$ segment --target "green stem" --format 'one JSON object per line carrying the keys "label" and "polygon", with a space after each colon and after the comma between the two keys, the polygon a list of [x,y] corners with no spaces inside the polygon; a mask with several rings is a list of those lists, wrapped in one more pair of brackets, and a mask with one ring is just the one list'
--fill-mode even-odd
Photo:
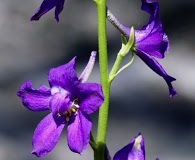
{"label": "green stem", "polygon": [[131,61],[124,66],[117,72],[118,69],[123,59],[128,53],[131,49],[133,46],[134,48],[134,29],[132,26],[130,31],[129,35],[130,34],[128,42],[127,42],[125,37],[124,36],[120,37],[122,38],[122,45],[120,50],[118,54],[117,53],[117,57],[113,66],[109,75],[109,81],[110,85],[111,83],[114,79],[118,73],[119,73],[126,68],[131,65],[134,59],[134,54],[132,54],[132,58]]}
{"label": "green stem", "polygon": [[92,133],[92,130],[90,133],[90,142],[89,143],[92,149],[95,151],[97,147],[96,142]]}
{"label": "green stem", "polygon": [[130,62],[129,62],[120,69],[116,72],[118,73],[115,73],[114,77],[115,77],[121,72],[132,64],[134,60],[134,53],[132,53],[132,57]]}
{"label": "green stem", "polygon": [[107,44],[106,25],[106,0],[94,0],[97,6],[97,10],[98,30],[98,38],[99,58],[100,76],[100,80],[102,87],[102,88],[104,95],[104,101],[102,105],[99,110],[98,125],[97,134],[97,138],[96,140],[97,144],[97,148],[94,153],[94,159],[97,160],[104,160],[104,155],[106,136],[107,129],[108,115],[109,101],[110,91],[109,76],[108,71],[108,67],[107,48]]}
{"label": "green stem", "polygon": [[111,83],[114,79],[120,65],[123,59],[123,56],[120,54],[118,54],[115,62],[110,72],[109,77],[109,83]]}

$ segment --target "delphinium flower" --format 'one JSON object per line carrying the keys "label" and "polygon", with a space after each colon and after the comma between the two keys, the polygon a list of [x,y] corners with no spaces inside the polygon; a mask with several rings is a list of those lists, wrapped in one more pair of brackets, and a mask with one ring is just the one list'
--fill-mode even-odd
{"label": "delphinium flower", "polygon": [[35,20],[39,20],[42,15],[43,15],[49,11],[53,8],[55,7],[55,18],[58,22],[59,20],[59,15],[63,9],[65,1],[66,0],[44,0],[41,5],[35,13],[31,18],[31,21]]}
{"label": "delphinium flower", "polygon": [[75,152],[80,154],[87,146],[89,142],[90,138],[90,132],[92,127],[92,123],[90,119],[89,115],[96,111],[101,105],[104,99],[101,87],[101,85],[96,83],[89,83],[85,82],[86,78],[84,76],[89,76],[88,69],[90,73],[91,71],[90,64],[91,66],[91,61],[94,61],[94,55],[92,51],[92,57],[90,60],[81,77],[78,79],[75,70],[75,58],[66,64],[50,70],[48,74],[48,78],[50,89],[42,84],[39,89],[33,89],[31,81],[24,82],[20,88],[17,94],[21,99],[24,106],[30,110],[37,112],[42,111],[49,110],[50,112],[38,125],[34,132],[34,135],[32,141],[33,148],[32,153],[39,157],[45,156],[49,152],[54,148],[59,139],[61,133],[65,125],[67,125],[67,139],[68,145],[71,151]]}
{"label": "delphinium flower", "polygon": [[[142,4],[141,9],[149,13],[150,14],[150,18],[148,22],[145,26],[143,26],[141,30],[135,30],[135,42],[134,46],[131,50],[137,55],[156,73],[164,78],[168,86],[170,94],[170,98],[177,94],[172,85],[171,82],[176,80],[176,79],[168,75],[163,68],[157,61],[154,57],[159,58],[164,58],[164,54],[169,48],[169,42],[168,38],[163,29],[161,20],[159,18],[159,3],[157,2],[152,2],[149,0],[142,0]],[[130,34],[130,28],[120,23],[112,14],[108,9],[107,12],[107,17],[110,22],[117,28],[128,38],[129,38]]]}
{"label": "delphinium flower", "polygon": [[[142,135],[141,134],[137,134],[139,135],[137,136],[128,144],[117,152],[114,156],[113,160],[145,160],[145,152],[144,139]],[[157,157],[156,160],[159,160]]]}

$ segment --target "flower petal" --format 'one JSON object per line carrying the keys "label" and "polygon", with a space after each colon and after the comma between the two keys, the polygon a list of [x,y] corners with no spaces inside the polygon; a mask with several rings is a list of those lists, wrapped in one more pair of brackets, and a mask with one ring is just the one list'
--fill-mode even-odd
{"label": "flower petal", "polygon": [[18,92],[17,93],[17,94],[20,98],[22,101],[23,105],[29,109],[29,110],[36,111],[42,111],[50,109],[49,107],[50,97],[51,96],[50,89],[43,85],[38,89],[33,89],[32,87],[32,83],[30,81],[26,81],[28,82],[23,83]]}
{"label": "flower petal", "polygon": [[69,92],[73,94],[75,92],[77,92],[77,85],[80,83],[76,74],[75,69],[75,59],[74,57],[71,61],[66,64],[63,65],[56,68],[51,68],[48,74],[48,80],[51,87],[55,86],[59,86],[63,88]]}
{"label": "flower petal", "polygon": [[46,155],[54,148],[58,141],[62,131],[64,127],[64,124],[60,123],[61,122],[56,122],[56,119],[55,121],[51,112],[49,115],[48,115],[40,122],[35,130],[34,135],[32,140],[33,150],[31,153],[36,155],[37,157],[41,157]]}
{"label": "flower petal", "polygon": [[67,139],[70,150],[77,153],[81,154],[83,151],[87,146],[89,142],[90,138],[90,132],[92,127],[92,123],[88,116],[86,115],[84,115],[79,111],[77,115],[73,118],[72,116],[68,124],[67,131]]}
{"label": "flower petal", "polygon": [[59,113],[61,115],[66,111],[67,111],[71,103],[70,104],[70,99],[66,96],[61,95],[60,93],[57,93],[53,95],[51,100],[50,103],[51,109],[53,114],[56,115]]}
{"label": "flower petal", "polygon": [[170,96],[171,97],[173,97],[174,95],[178,95],[177,94],[172,85],[171,82],[176,80],[176,79],[168,75],[162,67],[154,58],[147,54],[142,51],[137,50],[136,54],[148,65],[151,69],[159,75],[163,77],[165,80],[169,88]]}
{"label": "flower petal", "polygon": [[144,12],[145,11],[150,14],[150,18],[148,22],[145,26],[142,27],[142,30],[138,31],[140,35],[141,36],[137,36],[137,40],[135,41],[140,41],[140,39],[143,39],[149,35],[149,34],[161,29],[162,31],[162,24],[159,18],[159,6],[158,2],[152,2],[148,0],[142,0],[142,4],[141,8]]}
{"label": "flower petal", "polygon": [[158,19],[159,13],[159,3],[157,2],[152,2],[149,0],[142,0],[142,4],[141,9],[147,12],[151,15],[149,22],[149,23],[154,20]]}
{"label": "flower petal", "polygon": [[96,57],[97,52],[96,51],[92,51],[91,54],[91,55],[87,64],[85,68],[81,74],[79,78],[79,81],[82,83],[86,82],[88,79],[93,69],[95,63]]}
{"label": "flower petal", "polygon": [[79,92],[77,93],[80,101],[79,105],[82,112],[87,113],[85,114],[90,114],[94,112],[100,107],[104,100],[104,97],[102,91],[101,85],[96,83],[80,83],[78,87]]}
{"label": "flower petal", "polygon": [[65,0],[57,0],[60,2],[56,5],[55,14],[55,18],[58,23],[59,21],[59,15],[62,11],[64,7],[64,4]]}
{"label": "flower petal", "polygon": [[167,52],[169,48],[169,41],[167,36],[164,32],[162,26],[162,24],[159,18],[159,6],[158,2],[152,2],[148,0],[142,0],[142,5],[141,9],[149,13],[150,14],[150,18],[148,24],[142,27],[142,30],[135,30],[135,36],[136,44],[135,42],[136,49],[141,50],[152,56],[159,58],[164,58],[164,54],[166,50]]}
{"label": "flower petal", "polygon": [[35,20],[39,20],[41,16],[48,12],[49,11],[54,7],[59,4],[61,0],[44,0],[41,5],[36,12],[31,18],[31,21]]}
{"label": "flower petal", "polygon": [[112,160],[112,159],[109,152],[107,145],[105,145],[105,149],[104,158],[106,160]]}
{"label": "flower petal", "polygon": [[[169,44],[168,37],[166,36],[167,35],[158,31],[151,33],[147,36],[145,37],[145,35],[143,34],[145,38],[137,42],[135,45],[136,49],[141,50],[152,56],[159,58],[164,58],[164,54],[167,49]],[[135,38],[141,38],[139,37],[143,35],[140,35],[138,34],[141,32],[135,32]]]}
{"label": "flower petal", "polygon": [[145,155],[144,140],[142,135],[140,133],[138,136],[133,139],[130,143],[117,152],[114,156],[113,160],[145,160]]}

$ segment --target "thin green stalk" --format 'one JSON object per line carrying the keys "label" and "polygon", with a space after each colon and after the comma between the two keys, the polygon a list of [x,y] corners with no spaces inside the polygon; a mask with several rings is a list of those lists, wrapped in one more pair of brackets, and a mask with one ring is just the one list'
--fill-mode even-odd
{"label": "thin green stalk", "polygon": [[[110,85],[112,81],[113,81],[117,74],[118,74],[126,68],[130,66],[132,63],[134,59],[134,54],[132,54],[132,58],[131,61],[124,66],[118,71],[118,69],[123,59],[128,53],[131,49],[133,46],[134,48],[134,27],[131,27],[130,34],[128,41],[125,40],[127,39],[123,36],[121,37],[122,39],[121,38],[122,42],[122,45],[120,50],[118,54],[117,53],[117,57],[113,66],[109,75],[109,81]],[[114,24],[114,21],[113,22]]]}
{"label": "thin green stalk", "polygon": [[120,55],[122,54],[117,54],[117,57],[113,66],[110,72],[109,77],[109,83],[111,83],[114,79],[120,65],[122,61],[124,56]]}
{"label": "thin green stalk", "polygon": [[106,0],[94,0],[97,6],[97,10],[98,30],[98,38],[99,58],[100,76],[100,80],[102,87],[102,88],[104,95],[104,101],[102,105],[99,110],[98,125],[96,143],[97,141],[97,150],[95,150],[94,155],[94,159],[97,160],[104,160],[104,155],[106,136],[107,129],[108,115],[109,102],[110,90],[109,78],[108,69],[107,48],[107,44],[106,25]]}
{"label": "thin green stalk", "polygon": [[92,130],[90,133],[90,142],[89,143],[92,149],[95,151],[97,148],[96,142],[92,133]]}

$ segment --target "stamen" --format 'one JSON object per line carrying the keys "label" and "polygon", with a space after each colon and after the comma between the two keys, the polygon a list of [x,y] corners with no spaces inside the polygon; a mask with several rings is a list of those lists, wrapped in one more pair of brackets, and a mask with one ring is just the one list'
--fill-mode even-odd
{"label": "stamen", "polygon": [[67,122],[71,119],[67,116],[66,119]]}
{"label": "stamen", "polygon": [[74,104],[74,108],[75,106],[78,110],[79,109],[79,105],[78,104]]}
{"label": "stamen", "polygon": [[76,113],[76,109],[72,108],[71,107],[71,111],[74,113]]}
{"label": "stamen", "polygon": [[[66,118],[64,119],[68,122],[70,119],[70,118],[73,114],[76,115],[79,108],[78,102],[79,103],[78,99],[75,99],[72,103],[72,104],[68,110],[64,112],[63,113],[62,115]],[[61,115],[59,112],[57,114],[59,118]]]}
{"label": "stamen", "polygon": [[72,115],[71,109],[68,109],[69,117]]}

